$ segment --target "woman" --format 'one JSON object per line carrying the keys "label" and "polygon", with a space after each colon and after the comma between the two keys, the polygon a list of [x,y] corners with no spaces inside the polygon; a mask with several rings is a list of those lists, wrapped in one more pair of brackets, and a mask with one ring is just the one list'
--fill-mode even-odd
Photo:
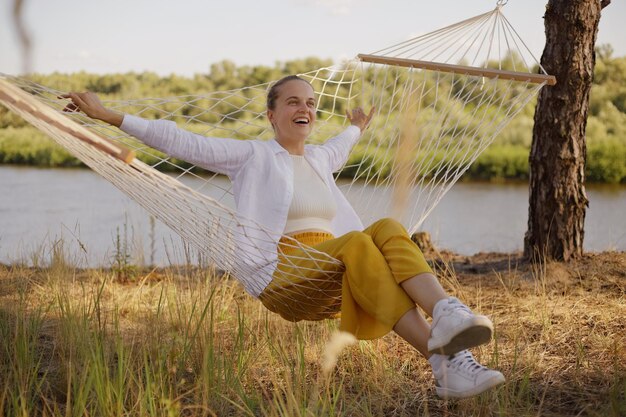
{"label": "woman", "polygon": [[[489,318],[474,314],[456,298],[448,296],[403,227],[392,219],[383,219],[364,229],[355,212],[334,182],[332,174],[343,166],[351,149],[372,119],[374,108],[367,115],[360,107],[346,113],[352,125],[322,145],[304,145],[316,121],[316,100],[312,85],[297,76],[288,76],[276,82],[270,89],[267,99],[267,116],[275,132],[275,139],[270,141],[241,141],[232,139],[208,138],[185,131],[168,121],[150,121],[112,111],[104,107],[94,93],[70,93],[64,96],[72,101],[65,110],[72,111],[81,110],[89,116],[118,127],[149,145],[170,155],[229,176],[233,184],[237,215],[263,225],[271,239],[258,239],[274,257],[266,264],[271,270],[268,279],[246,286],[247,290],[260,299],[266,307],[289,320],[319,320],[341,313],[340,328],[363,340],[381,337],[392,329],[428,359],[432,366],[438,395],[445,397],[464,397],[476,395],[505,381],[502,373],[479,365],[467,349],[490,341],[493,327]],[[433,318],[431,326],[419,312],[416,304]],[[337,258],[343,265],[327,261]]]}

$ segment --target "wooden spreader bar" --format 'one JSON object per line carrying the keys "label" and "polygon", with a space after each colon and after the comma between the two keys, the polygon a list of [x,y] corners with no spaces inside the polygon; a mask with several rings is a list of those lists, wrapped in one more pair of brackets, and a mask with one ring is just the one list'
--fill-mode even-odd
{"label": "wooden spreader bar", "polygon": [[526,73],[486,68],[481,68],[466,66],[424,61],[365,54],[359,54],[358,57],[361,61],[365,62],[399,66],[404,67],[425,69],[437,71],[475,76],[512,80],[540,84],[545,82],[548,85],[556,85],[556,78],[550,75]]}
{"label": "wooden spreader bar", "polygon": [[57,112],[34,97],[5,80],[0,78],[0,102],[4,102],[9,107],[14,107],[29,114],[34,117],[47,123],[52,127],[57,129],[93,146],[102,151],[110,155],[127,163],[131,163],[135,157],[134,152],[107,139],[102,137],[83,126]]}

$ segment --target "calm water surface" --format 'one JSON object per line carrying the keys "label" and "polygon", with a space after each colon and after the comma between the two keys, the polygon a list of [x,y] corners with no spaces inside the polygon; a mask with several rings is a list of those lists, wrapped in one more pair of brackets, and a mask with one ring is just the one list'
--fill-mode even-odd
{"label": "calm water surface", "polygon": [[[151,228],[148,213],[99,176],[87,169],[42,169],[6,166],[0,166],[0,262],[30,261],[38,255],[48,258],[55,243],[61,241],[74,262],[84,266],[111,265],[115,251],[115,241],[118,235],[123,237],[125,227],[131,254],[135,262],[178,263],[185,261],[179,238],[158,222]],[[521,250],[527,221],[528,190],[526,185],[460,183],[455,185],[430,215],[422,228],[430,233],[437,246],[468,255],[485,251],[511,252]],[[600,251],[609,249],[626,250],[626,186],[591,186],[587,189],[590,202],[586,220],[585,251]]]}

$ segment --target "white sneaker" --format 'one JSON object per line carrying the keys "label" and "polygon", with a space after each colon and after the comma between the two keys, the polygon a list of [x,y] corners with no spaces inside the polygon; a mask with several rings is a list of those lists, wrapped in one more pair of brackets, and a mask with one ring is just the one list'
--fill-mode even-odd
{"label": "white sneaker", "polygon": [[498,371],[490,369],[478,363],[469,351],[462,351],[445,359],[438,370],[432,369],[436,380],[436,391],[438,396],[442,398],[464,398],[477,395],[506,381],[503,374]]}
{"label": "white sneaker", "polygon": [[431,327],[431,333],[428,343],[428,351],[431,353],[438,353],[448,355],[489,342],[491,339],[493,331],[493,324],[486,316],[474,314],[469,308],[454,297],[451,297],[440,301],[435,305],[433,313],[433,319]]}

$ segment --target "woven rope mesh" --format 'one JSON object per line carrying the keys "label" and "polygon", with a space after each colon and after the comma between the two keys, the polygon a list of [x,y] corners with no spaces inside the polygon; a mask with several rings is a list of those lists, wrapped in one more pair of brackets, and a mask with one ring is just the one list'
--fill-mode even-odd
{"label": "woven rope mesh", "polygon": [[[348,127],[345,111],[357,106],[376,107],[374,120],[352,151],[345,165],[336,175],[338,184],[366,225],[381,217],[392,216],[404,224],[411,234],[415,232],[444,195],[505,126],[537,93],[545,83],[481,76],[380,63],[363,62],[359,58],[330,67],[299,74],[311,83],[316,93],[318,117],[310,143],[321,143]],[[138,158],[128,164],[107,155],[25,111],[5,102],[7,106],[43,131],[192,244],[219,268],[232,272],[251,293],[258,294],[269,280],[272,270],[266,267],[277,254],[258,252],[259,242],[275,240],[260,225],[236,215],[229,181],[153,150],[115,128],[98,123],[79,114],[64,114],[101,135],[134,150]],[[493,11],[376,52],[376,56],[530,73],[542,70],[497,6]],[[228,91],[174,97],[132,99],[104,102],[111,109],[151,119],[174,120],[182,128],[210,137],[268,140],[274,136],[265,114],[266,95],[271,82]],[[17,77],[2,77],[60,113],[66,102],[57,98],[64,92]],[[314,250],[303,250],[292,257],[308,257],[320,272],[321,281],[341,270],[341,262]],[[294,261],[284,256],[280,262],[287,263]],[[328,311],[337,310],[332,302]]]}

